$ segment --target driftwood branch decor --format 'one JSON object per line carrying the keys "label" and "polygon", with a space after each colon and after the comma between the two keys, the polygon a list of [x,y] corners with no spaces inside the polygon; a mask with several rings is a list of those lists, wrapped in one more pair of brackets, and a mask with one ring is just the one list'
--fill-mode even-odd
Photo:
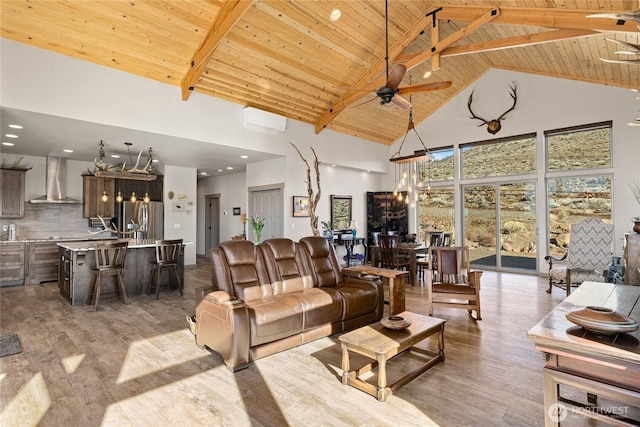
{"label": "driftwood branch decor", "polygon": [[320,176],[319,167],[320,162],[314,149],[311,147],[314,157],[314,167],[315,171],[317,192],[314,194],[311,178],[311,171],[309,163],[302,155],[300,151],[294,143],[290,143],[294,148],[302,160],[306,165],[306,171],[307,179],[306,179],[309,202],[310,225],[314,236],[320,236],[318,229],[318,218],[315,212],[317,206],[320,200],[321,194]]}

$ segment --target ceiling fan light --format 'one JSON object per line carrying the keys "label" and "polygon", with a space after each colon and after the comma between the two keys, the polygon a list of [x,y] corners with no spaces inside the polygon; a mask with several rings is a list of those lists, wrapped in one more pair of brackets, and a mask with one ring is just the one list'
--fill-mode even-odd
{"label": "ceiling fan light", "polygon": [[424,73],[423,78],[425,79],[429,78],[432,74],[432,71],[430,70],[428,70]]}
{"label": "ceiling fan light", "polygon": [[330,14],[330,20],[333,22],[335,22],[339,20],[341,16],[341,10],[338,9],[334,9]]}

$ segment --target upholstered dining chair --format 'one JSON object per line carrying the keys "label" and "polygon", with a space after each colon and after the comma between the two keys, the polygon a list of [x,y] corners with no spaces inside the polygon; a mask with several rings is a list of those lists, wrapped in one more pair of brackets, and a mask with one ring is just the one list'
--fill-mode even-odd
{"label": "upholstered dining chair", "polygon": [[472,317],[474,309],[476,313],[475,320],[481,320],[480,295],[480,281],[483,271],[471,271],[469,247],[442,247],[430,247],[429,252],[430,267],[427,276],[427,287],[429,306],[429,315],[433,315],[433,306],[460,308],[466,309]]}
{"label": "upholstered dining chair", "polygon": [[161,286],[162,272],[167,270],[170,286],[173,275],[177,283],[180,295],[183,295],[183,284],[180,275],[179,267],[180,265],[180,257],[183,245],[183,239],[175,239],[171,240],[155,240],[155,247],[156,259],[149,277],[147,288],[147,295],[150,295],[155,284],[156,299],[158,300]]}
{"label": "upholstered dining chair", "polygon": [[[570,227],[569,244],[567,252],[561,258],[550,255],[544,257],[549,263],[549,286],[546,293],[550,293],[554,285],[565,289],[568,297],[571,291],[571,286],[577,287],[585,281],[606,282],[607,266],[611,259],[613,239],[613,226],[596,217],[588,217]],[[554,266],[554,262],[559,263]]]}
{"label": "upholstered dining chair", "polygon": [[409,255],[399,252],[400,235],[381,235],[379,236],[380,244],[381,265],[383,268],[396,269],[401,269],[410,270],[411,261]]}

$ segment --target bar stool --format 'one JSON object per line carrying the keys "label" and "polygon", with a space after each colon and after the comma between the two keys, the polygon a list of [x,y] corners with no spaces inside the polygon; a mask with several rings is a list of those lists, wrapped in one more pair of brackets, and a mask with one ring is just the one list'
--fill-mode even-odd
{"label": "bar stool", "polygon": [[180,257],[183,245],[183,239],[175,239],[173,240],[156,240],[155,244],[156,260],[150,275],[147,290],[147,295],[151,294],[154,280],[153,279],[155,274],[156,299],[158,299],[161,285],[162,270],[169,270],[169,284],[171,284],[172,271],[175,275],[181,297],[183,294],[183,284],[179,273]]}
{"label": "bar stool", "polygon": [[89,302],[94,301],[94,311],[96,311],[100,301],[102,290],[103,278],[110,276],[114,278],[114,293],[121,298],[125,304],[129,304],[127,296],[126,288],[122,273],[125,267],[125,262],[128,245],[128,241],[119,241],[117,242],[112,242],[96,243],[95,248],[95,255],[96,265],[93,269],[94,273],[92,280]]}

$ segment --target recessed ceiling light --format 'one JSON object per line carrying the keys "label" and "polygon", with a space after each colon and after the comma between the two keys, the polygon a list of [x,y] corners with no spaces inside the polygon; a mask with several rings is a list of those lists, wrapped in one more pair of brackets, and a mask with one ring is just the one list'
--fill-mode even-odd
{"label": "recessed ceiling light", "polygon": [[11,138],[18,138],[18,136],[14,134],[5,134],[6,137]]}
{"label": "recessed ceiling light", "polygon": [[330,14],[330,20],[333,22],[335,22],[340,19],[341,15],[341,10],[337,9],[334,9]]}
{"label": "recessed ceiling light", "polygon": [[246,155],[241,155],[240,157],[243,159],[247,159],[249,157]]}
{"label": "recessed ceiling light", "polygon": [[223,172],[223,170],[222,169],[218,169],[218,172]]}
{"label": "recessed ceiling light", "polygon": [[157,159],[152,159],[152,163],[157,163],[160,161]]}
{"label": "recessed ceiling light", "polygon": [[336,164],[333,164],[330,166],[335,167],[336,167]]}
{"label": "recessed ceiling light", "polygon": [[114,154],[113,154],[109,157],[116,158],[120,158],[120,155]]}
{"label": "recessed ceiling light", "polygon": [[22,129],[23,127],[24,126],[13,124],[9,124],[10,129],[11,128],[18,129]]}
{"label": "recessed ceiling light", "polygon": [[225,168],[228,170],[233,170],[233,167],[229,166]]}
{"label": "recessed ceiling light", "polygon": [[2,145],[7,146],[14,146],[14,143],[8,142],[2,142]]}
{"label": "recessed ceiling light", "polygon": [[69,149],[64,149],[63,151],[67,153],[73,153],[73,150]]}
{"label": "recessed ceiling light", "polygon": [[200,172],[200,176],[201,175],[205,176],[209,174],[206,172]]}
{"label": "recessed ceiling light", "polygon": [[432,72],[433,71],[429,70],[424,73],[423,78],[426,79],[430,77],[432,73]]}

